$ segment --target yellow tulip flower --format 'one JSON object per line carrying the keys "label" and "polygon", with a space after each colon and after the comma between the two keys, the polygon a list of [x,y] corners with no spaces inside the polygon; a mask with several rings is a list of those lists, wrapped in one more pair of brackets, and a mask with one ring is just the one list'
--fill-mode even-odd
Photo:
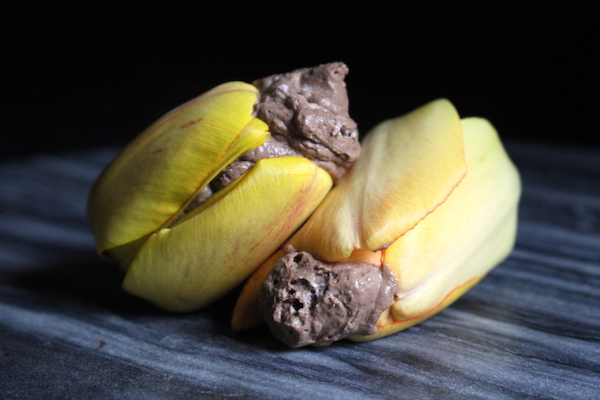
{"label": "yellow tulip flower", "polygon": [[243,154],[263,144],[269,135],[267,124],[252,115],[258,91],[254,86],[239,82],[230,82],[219,86],[171,111],[154,123],[121,152],[102,173],[91,191],[88,206],[88,218],[96,237],[98,252],[105,259],[117,262],[126,272],[123,287],[132,294],[142,297],[167,310],[181,312],[196,310],[213,301],[240,283],[280,246],[310,215],[333,185],[329,174],[309,160],[299,157],[287,157],[263,159],[231,184],[217,192],[204,203],[186,213],[186,208],[217,174]]}
{"label": "yellow tulip flower", "polygon": [[[514,245],[517,222],[517,207],[520,194],[520,180],[518,172],[506,154],[495,130],[486,120],[475,118],[462,119],[448,100],[436,100],[400,118],[384,122],[368,133],[364,141],[361,156],[341,182],[332,189],[311,217],[285,245],[291,245],[298,251],[308,252],[316,259],[330,263],[359,262],[376,267],[387,267],[395,274],[398,284],[392,305],[378,317],[376,334],[371,335],[351,335],[350,339],[359,341],[375,339],[407,328],[430,317],[449,305],[480,280],[509,254]],[[260,287],[274,266],[286,253],[281,249],[267,260],[248,281],[236,305],[232,320],[233,329],[239,330],[251,327],[261,322],[258,301]]]}

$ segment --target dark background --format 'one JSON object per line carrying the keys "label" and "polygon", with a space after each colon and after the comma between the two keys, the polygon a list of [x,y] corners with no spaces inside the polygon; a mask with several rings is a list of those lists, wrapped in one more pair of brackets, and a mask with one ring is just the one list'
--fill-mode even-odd
{"label": "dark background", "polygon": [[1,6],[3,103],[0,124],[2,139],[0,159],[15,158],[45,152],[61,152],[106,145],[123,145],[166,111],[222,82],[233,80],[250,81],[259,77],[332,61],[345,61],[352,71],[347,79],[352,114],[363,133],[379,121],[400,115],[437,97],[449,97],[463,116],[487,116],[506,139],[599,147],[598,89],[600,12],[594,2],[564,2],[557,4],[546,1],[510,2],[365,2],[361,4],[341,2],[318,3],[306,2],[178,2],[174,1],[106,2],[74,1],[70,2],[12,2]]}

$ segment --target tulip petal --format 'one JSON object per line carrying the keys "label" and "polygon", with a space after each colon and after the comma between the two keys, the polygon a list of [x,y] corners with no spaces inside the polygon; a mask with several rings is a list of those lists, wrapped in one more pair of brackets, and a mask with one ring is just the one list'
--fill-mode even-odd
{"label": "tulip petal", "polygon": [[363,145],[361,156],[341,183],[332,190],[315,213],[292,240],[291,244],[325,261],[337,261],[347,258],[356,249],[375,251],[385,247],[411,229],[443,202],[460,182],[466,171],[462,133],[459,116],[450,102],[442,99],[430,103],[402,117],[384,122],[376,127],[367,135]]}
{"label": "tulip petal", "polygon": [[231,326],[234,331],[239,331],[253,328],[263,322],[260,312],[259,303],[259,295],[261,286],[273,268],[281,258],[285,256],[285,251],[281,248],[265,261],[260,267],[255,270],[244,286],[242,291],[239,296],[233,311],[231,321]]}
{"label": "tulip petal", "polygon": [[169,112],[148,128],[118,155],[100,177],[92,190],[88,207],[89,221],[96,235],[99,253],[103,254],[109,249],[135,241],[168,225],[194,197],[202,189],[225,167],[244,153],[264,143],[269,134],[266,123],[252,117],[253,107],[257,100],[257,89],[250,85],[239,82],[231,82],[219,86]]}
{"label": "tulip petal", "polygon": [[414,228],[401,237],[384,251],[384,260],[394,272],[399,284],[396,300],[391,309],[391,315],[383,315],[379,322],[379,331],[373,337],[355,338],[362,340],[384,336],[409,327],[445,308],[477,282],[490,270],[508,256],[514,245],[517,222],[517,205],[520,194],[520,180],[518,172],[508,157],[493,127],[485,119],[469,118],[462,121],[464,134],[468,173],[448,199]]}
{"label": "tulip petal", "polygon": [[[359,261],[381,266],[381,253],[372,251],[385,246],[410,229],[447,198],[465,174],[466,169],[460,120],[456,111],[448,100],[436,100],[405,116],[382,123],[367,134],[360,157],[340,184],[332,189],[323,202],[305,224],[288,242],[300,251],[307,251],[323,261]],[[262,283],[279,258],[273,257],[260,266],[246,284],[235,306],[232,318],[232,327],[236,330],[248,329],[258,324],[260,317],[258,306],[258,294]]]}
{"label": "tulip petal", "polygon": [[403,319],[398,321],[394,319],[391,308],[382,314],[378,322],[377,332],[372,335],[354,335],[348,336],[348,339],[358,342],[368,341],[378,339],[403,330],[418,324],[431,317],[450,305],[481,280],[481,278],[474,278],[455,288],[438,304],[433,308],[425,313],[411,318]]}
{"label": "tulip petal", "polygon": [[167,310],[181,312],[197,309],[211,302],[237,285],[276,250],[304,221],[323,199],[332,186],[330,175],[307,159],[296,157],[262,159],[252,168],[225,189],[226,193],[208,201],[199,212],[195,210],[171,228],[165,228],[151,235],[143,245],[126,274],[123,287],[131,293],[144,298]]}

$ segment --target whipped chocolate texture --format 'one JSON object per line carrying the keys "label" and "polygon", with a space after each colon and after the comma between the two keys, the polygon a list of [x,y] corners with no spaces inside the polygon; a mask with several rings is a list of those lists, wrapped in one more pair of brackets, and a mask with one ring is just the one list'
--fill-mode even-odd
{"label": "whipped chocolate texture", "polygon": [[256,117],[266,122],[270,129],[271,136],[267,142],[258,148],[244,155],[242,159],[256,162],[262,158],[292,155],[308,158],[330,173],[336,183],[358,157],[360,153],[357,125],[350,117],[348,111],[348,98],[344,79],[348,72],[348,67],[343,63],[337,62],[323,65],[312,68],[300,69],[289,73],[276,75],[254,81],[253,85],[260,89],[259,101],[255,106]]}
{"label": "whipped chocolate texture", "polygon": [[315,259],[307,252],[296,252],[291,246],[286,246],[286,255],[278,262],[262,285],[259,298],[261,313],[274,336],[290,347],[295,348],[307,345],[325,346],[352,334],[362,334],[367,335],[376,333],[376,323],[381,314],[392,304],[397,288],[397,281],[392,271],[386,266],[381,268],[359,263],[326,263]]}
{"label": "whipped chocolate texture", "polygon": [[360,154],[360,147],[357,126],[348,114],[348,98],[344,79],[348,72],[348,68],[344,63],[336,62],[311,68],[300,69],[289,73],[270,76],[253,82],[259,91],[258,100],[255,106],[254,115],[269,125],[270,135],[265,143],[257,148],[243,155],[227,167],[203,190],[196,197],[178,217],[176,221],[207,200],[215,192],[220,190],[239,177],[261,159],[274,157],[297,156],[309,159],[328,172],[337,184]]}
{"label": "whipped chocolate texture", "polygon": [[[349,73],[345,63],[337,62],[310,68],[300,69],[289,73],[275,75],[254,81],[253,85],[259,89],[259,99],[255,106],[255,116],[269,125],[270,135],[264,144],[240,157],[238,161],[245,161],[253,164],[264,158],[291,156],[298,156],[310,159],[330,174],[336,184],[343,177],[347,170],[360,155],[357,125],[350,117],[348,111],[348,98],[344,78]],[[244,172],[232,166],[226,168],[221,175],[227,174],[232,182]]]}

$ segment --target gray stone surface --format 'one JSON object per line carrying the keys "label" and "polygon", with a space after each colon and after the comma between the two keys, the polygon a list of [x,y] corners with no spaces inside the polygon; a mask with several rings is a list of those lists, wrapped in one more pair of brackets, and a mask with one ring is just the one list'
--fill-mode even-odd
{"label": "gray stone surface", "polygon": [[198,398],[345,399],[434,398],[438,399],[471,398],[503,399],[524,398],[591,399],[599,397],[600,373],[600,154],[597,150],[562,148],[509,142],[508,150],[523,174],[524,189],[516,249],[510,257],[451,307],[416,327],[381,340],[360,344],[343,341],[328,347],[289,350],[272,338],[264,327],[242,334],[230,331],[229,320],[236,292],[202,311],[185,315],[169,315],[121,291],[119,271],[96,258],[92,237],[84,218],[85,203],[91,183],[116,151],[108,149],[56,156],[43,156],[0,165],[0,397],[4,399],[183,399]]}

